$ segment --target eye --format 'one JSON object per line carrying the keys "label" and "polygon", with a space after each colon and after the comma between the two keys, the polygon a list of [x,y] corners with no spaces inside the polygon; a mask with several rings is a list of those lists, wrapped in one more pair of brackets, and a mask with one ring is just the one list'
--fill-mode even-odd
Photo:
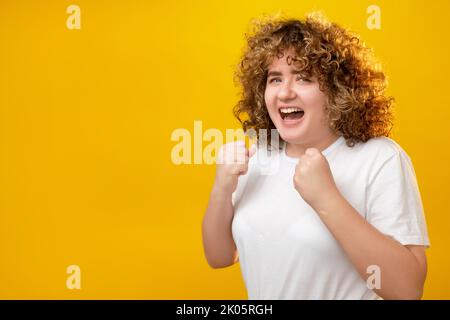
{"label": "eye", "polygon": [[273,78],[269,80],[269,83],[273,83],[273,82],[278,80],[281,81],[281,79],[279,78]]}
{"label": "eye", "polygon": [[297,80],[301,80],[305,82],[311,82],[311,80],[309,78],[305,77],[298,77]]}

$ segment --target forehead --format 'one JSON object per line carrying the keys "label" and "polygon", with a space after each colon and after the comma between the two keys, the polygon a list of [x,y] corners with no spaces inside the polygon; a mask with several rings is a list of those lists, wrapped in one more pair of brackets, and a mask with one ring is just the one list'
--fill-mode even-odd
{"label": "forehead", "polygon": [[282,53],[275,54],[268,59],[268,69],[270,70],[277,67],[287,67],[291,68],[298,69],[298,63],[295,62],[298,61],[298,56],[294,49],[290,48],[292,49],[286,49],[281,52]]}
{"label": "forehead", "polygon": [[266,72],[288,70],[300,72],[307,73],[307,74],[314,73],[312,69],[312,65],[307,64],[305,58],[298,55],[293,48],[289,49],[286,49],[278,53],[274,53],[268,60],[266,67]]}
{"label": "forehead", "polygon": [[281,67],[286,67],[293,68],[295,67],[293,62],[295,56],[291,55],[284,55],[281,57],[273,57],[273,58],[269,60],[268,68],[269,70],[274,68]]}

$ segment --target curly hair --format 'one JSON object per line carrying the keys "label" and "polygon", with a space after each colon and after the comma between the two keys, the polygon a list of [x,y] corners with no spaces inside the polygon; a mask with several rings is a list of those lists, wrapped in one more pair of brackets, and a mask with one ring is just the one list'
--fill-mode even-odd
{"label": "curly hair", "polygon": [[[249,129],[255,130],[258,138],[260,129],[266,129],[269,147],[271,139],[270,134],[271,129],[276,129],[269,115],[265,104],[264,95],[267,79],[267,70],[274,57],[282,58],[284,50],[294,49],[296,56],[293,61],[300,71],[317,77],[320,90],[326,93],[327,101],[325,108],[330,127],[334,132],[344,137],[348,146],[352,147],[358,142],[365,142],[371,138],[379,136],[389,136],[393,123],[393,115],[392,106],[395,98],[385,95],[387,80],[379,64],[374,58],[372,50],[359,40],[359,36],[333,23],[329,22],[319,14],[311,13],[303,20],[279,17],[260,18],[253,22],[251,32],[245,34],[247,44],[234,75],[234,80],[242,89],[240,99],[233,109],[234,116],[240,121],[245,132]],[[283,141],[280,136],[280,146]]]}

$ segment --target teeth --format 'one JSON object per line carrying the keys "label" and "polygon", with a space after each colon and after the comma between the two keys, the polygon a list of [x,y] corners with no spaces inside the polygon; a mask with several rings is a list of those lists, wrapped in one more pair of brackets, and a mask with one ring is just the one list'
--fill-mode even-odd
{"label": "teeth", "polygon": [[287,108],[282,108],[281,107],[280,112],[285,114],[289,113],[302,111],[302,109],[295,107],[289,107]]}

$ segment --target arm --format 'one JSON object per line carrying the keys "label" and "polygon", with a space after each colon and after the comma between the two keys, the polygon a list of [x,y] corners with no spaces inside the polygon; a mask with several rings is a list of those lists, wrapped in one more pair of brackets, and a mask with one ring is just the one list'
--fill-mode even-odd
{"label": "arm", "polygon": [[234,264],[238,259],[237,249],[233,239],[231,226],[234,214],[234,210],[232,202],[232,194],[236,190],[239,176],[247,174],[249,158],[255,153],[254,147],[250,151],[245,147],[245,143],[241,141],[223,145],[218,158],[215,181],[210,197],[207,209],[204,217],[202,226],[203,244],[205,255],[209,265],[213,268],[223,268]]}
{"label": "arm", "polygon": [[336,193],[314,209],[342,247],[361,276],[366,280],[371,274],[367,272],[367,267],[371,265],[379,266],[381,273],[381,288],[373,290],[384,299],[421,299],[427,271],[425,251],[422,246],[404,246],[395,240],[381,233],[361,216],[346,200],[340,193]]}
{"label": "arm", "polygon": [[232,235],[231,227],[234,211],[231,199],[231,194],[223,191],[215,185],[211,193],[207,209],[203,221],[202,229],[203,237],[203,244],[206,258],[210,266],[214,268],[221,268],[229,266],[235,263],[237,255],[236,248]]}
{"label": "arm", "polygon": [[361,216],[340,193],[334,182],[327,160],[317,149],[310,148],[306,150],[305,154],[298,162],[294,177],[294,185],[296,189],[303,198],[316,212],[341,246],[360,275],[366,280],[371,274],[367,273],[367,268],[372,265],[378,266],[381,273],[381,288],[373,290],[384,299],[421,299],[427,270],[425,253],[423,246],[404,246],[392,238],[382,233]]}

